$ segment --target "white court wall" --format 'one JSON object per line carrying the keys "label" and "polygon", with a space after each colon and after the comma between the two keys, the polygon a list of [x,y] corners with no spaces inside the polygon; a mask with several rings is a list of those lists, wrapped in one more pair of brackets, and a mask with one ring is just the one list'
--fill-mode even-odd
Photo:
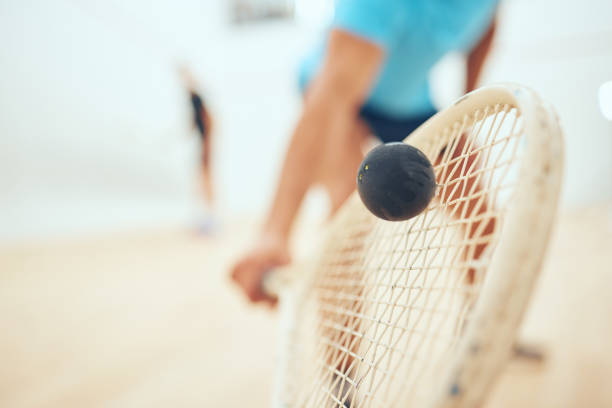
{"label": "white court wall", "polygon": [[[196,191],[197,139],[190,128],[188,105],[173,68],[176,60],[187,61],[201,80],[216,119],[215,171],[219,187],[219,209],[225,214],[262,214],[272,194],[288,136],[300,107],[294,75],[298,58],[312,38],[312,26],[286,22],[235,28],[227,26],[225,2],[211,0],[172,2],[65,0],[57,2],[4,0],[0,5],[0,137],[0,241],[190,223],[199,207]],[[605,0],[581,2],[542,0],[507,0],[502,4],[499,36],[483,82],[514,81],[532,86],[556,106],[567,133],[567,166],[563,205],[570,208],[612,198],[612,124],[601,116],[597,103],[597,88],[605,81],[612,80],[612,3]],[[459,92],[450,71],[458,65],[451,59],[436,74],[436,98],[443,105]]]}
{"label": "white court wall", "polygon": [[612,81],[612,3],[608,0],[589,0],[585,2],[537,0],[516,0],[505,2],[502,9],[504,18],[501,22],[498,45],[484,78],[487,82],[513,81],[530,86],[555,106],[566,134],[566,172],[562,199],[565,207],[575,207],[586,204],[612,200],[612,123],[604,118],[599,107],[598,94],[599,87],[606,81]]}

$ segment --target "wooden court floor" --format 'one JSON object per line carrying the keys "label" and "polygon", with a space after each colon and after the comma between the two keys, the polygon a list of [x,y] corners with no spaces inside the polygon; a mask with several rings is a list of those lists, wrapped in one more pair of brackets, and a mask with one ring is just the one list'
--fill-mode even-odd
{"label": "wooden court floor", "polygon": [[[162,231],[0,248],[0,408],[168,407],[267,407],[272,374],[275,337],[275,315],[266,309],[249,307],[225,277],[231,261],[252,236],[253,224],[234,221],[214,238],[199,237],[183,231]],[[520,337],[547,350],[543,364],[512,361],[489,397],[486,407],[612,407],[612,203],[561,214],[545,267]]]}

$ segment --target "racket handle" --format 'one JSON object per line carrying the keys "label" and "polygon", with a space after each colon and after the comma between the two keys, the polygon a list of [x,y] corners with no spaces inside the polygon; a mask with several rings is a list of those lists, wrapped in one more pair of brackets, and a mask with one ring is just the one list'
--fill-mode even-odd
{"label": "racket handle", "polygon": [[264,294],[270,297],[276,298],[281,288],[279,283],[277,274],[275,269],[266,271],[261,281],[261,289]]}
{"label": "racket handle", "polygon": [[287,268],[280,267],[268,270],[264,275],[261,281],[261,286],[262,292],[268,296],[276,299],[284,287],[288,286],[290,278],[289,273]]}

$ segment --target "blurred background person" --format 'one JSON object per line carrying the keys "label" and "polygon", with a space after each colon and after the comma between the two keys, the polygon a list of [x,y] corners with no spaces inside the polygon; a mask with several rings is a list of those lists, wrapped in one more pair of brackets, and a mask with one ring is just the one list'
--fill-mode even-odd
{"label": "blurred background person", "polygon": [[181,65],[178,69],[180,77],[189,94],[190,104],[193,111],[193,126],[196,130],[199,136],[201,149],[200,160],[200,187],[202,195],[206,205],[206,214],[200,216],[197,222],[197,227],[198,231],[204,234],[211,233],[217,226],[217,220],[215,217],[215,201],[211,159],[212,154],[212,150],[213,129],[211,116],[199,89],[200,87],[190,70],[185,65]]}

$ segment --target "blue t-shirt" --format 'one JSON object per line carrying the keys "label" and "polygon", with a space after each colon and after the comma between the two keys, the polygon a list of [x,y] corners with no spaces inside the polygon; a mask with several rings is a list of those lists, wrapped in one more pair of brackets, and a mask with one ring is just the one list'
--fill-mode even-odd
{"label": "blue t-shirt", "polygon": [[[489,26],[493,18],[498,0],[337,0],[334,18],[330,29],[342,29],[368,40],[382,47],[386,53],[386,59],[366,102],[366,105],[391,116],[403,117],[431,112],[434,108],[431,100],[428,79],[429,69],[449,51],[468,51],[478,42]],[[326,51],[327,34],[304,59],[300,67],[300,86],[304,89],[321,67]]]}

